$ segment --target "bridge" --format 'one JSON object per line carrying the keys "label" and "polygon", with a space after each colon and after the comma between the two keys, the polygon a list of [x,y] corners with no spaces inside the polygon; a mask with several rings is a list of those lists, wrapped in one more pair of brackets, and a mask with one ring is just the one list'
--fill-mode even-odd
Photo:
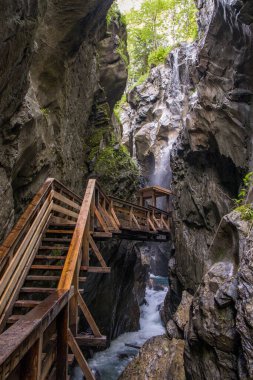
{"label": "bridge", "polygon": [[[106,345],[106,337],[102,335],[82,296],[83,286],[89,273],[110,273],[110,269],[107,265],[99,248],[99,241],[113,238],[160,242],[169,240],[171,233],[171,213],[157,208],[154,203],[151,205],[145,204],[145,190],[140,193],[139,201],[140,205],[107,196],[95,179],[89,179],[83,200],[55,179],[48,179],[37,193],[0,248],[0,379],[45,380],[65,380],[69,378],[69,366],[76,360],[87,380],[95,380],[94,375],[90,369],[80,347],[97,347]],[[169,197],[171,193],[163,188],[148,188],[146,199],[163,196]],[[92,334],[79,332],[79,319],[81,312],[91,328]]]}

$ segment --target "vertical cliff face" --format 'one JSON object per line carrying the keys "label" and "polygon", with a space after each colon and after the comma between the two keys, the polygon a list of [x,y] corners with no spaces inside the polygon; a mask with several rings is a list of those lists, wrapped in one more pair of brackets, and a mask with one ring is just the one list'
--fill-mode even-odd
{"label": "vertical cliff face", "polygon": [[253,88],[252,65],[252,40],[251,27],[245,24],[241,17],[242,3],[225,1],[212,1],[204,2],[198,1],[199,12],[200,40],[198,44],[197,69],[194,75],[195,81],[196,100],[187,116],[185,125],[174,149],[172,159],[173,181],[173,189],[176,193],[175,210],[176,250],[177,274],[184,288],[194,291],[210,264],[208,251],[214,235],[222,216],[226,214],[232,207],[232,199],[237,196],[242,175],[247,169],[250,161],[252,128],[252,92]]}
{"label": "vertical cliff face", "polygon": [[[127,78],[127,62],[124,56],[118,53],[118,44],[126,39],[126,28],[118,19],[113,20],[107,29],[106,14],[113,0],[95,1],[52,1],[21,2],[18,6],[11,1],[4,1],[1,5],[1,29],[0,88],[1,95],[0,108],[0,201],[3,206],[0,211],[0,239],[12,227],[14,219],[27,204],[47,176],[56,177],[78,193],[83,194],[85,178],[92,172],[89,166],[91,161],[87,151],[87,140],[99,122],[99,118],[107,117],[104,126],[108,133],[116,135],[110,122],[111,110],[123,93]],[[129,164],[125,151],[119,156]],[[97,121],[95,126],[91,121],[94,114]],[[106,138],[103,147],[109,143]],[[135,175],[130,178],[135,181]]]}
{"label": "vertical cliff face", "polygon": [[147,80],[142,84],[135,87],[130,91],[127,97],[127,103],[125,104],[121,113],[121,120],[123,124],[123,141],[139,164],[143,175],[147,182],[154,184],[158,184],[168,186],[171,178],[169,161],[171,148],[182,128],[191,103],[194,98],[194,85],[190,76],[190,69],[194,68],[196,56],[196,48],[195,44],[183,44],[182,46],[173,50],[166,60],[165,64],[152,69]]}

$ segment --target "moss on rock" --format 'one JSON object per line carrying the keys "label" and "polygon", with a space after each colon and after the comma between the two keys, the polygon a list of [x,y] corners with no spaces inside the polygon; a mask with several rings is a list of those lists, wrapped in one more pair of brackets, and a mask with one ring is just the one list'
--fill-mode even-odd
{"label": "moss on rock", "polygon": [[139,171],[135,163],[127,150],[124,146],[120,144],[107,146],[99,152],[95,164],[94,169],[94,173],[99,179],[106,191],[111,194],[117,194],[117,196],[124,198],[128,198],[132,196],[136,191],[139,186]]}

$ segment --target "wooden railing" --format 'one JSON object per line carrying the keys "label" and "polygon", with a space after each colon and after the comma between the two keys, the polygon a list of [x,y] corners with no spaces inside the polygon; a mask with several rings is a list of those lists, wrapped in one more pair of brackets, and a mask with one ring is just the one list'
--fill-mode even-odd
{"label": "wooden railing", "polygon": [[[47,379],[50,372],[54,367],[56,379],[67,380],[67,358],[69,346],[87,380],[94,380],[94,376],[89,367],[77,343],[81,343],[86,339],[78,335],[78,328],[79,312],[82,312],[92,331],[95,342],[103,337],[80,293],[79,288],[80,271],[109,273],[110,271],[94,239],[100,237],[108,238],[114,235],[119,237],[124,229],[149,233],[168,232],[170,228],[169,223],[170,214],[166,213],[161,210],[142,207],[116,198],[106,196],[97,181],[93,179],[89,180],[83,200],[53,179],[48,179],[37,194],[3,244],[0,249],[0,328],[2,332],[8,318],[40,245],[42,237],[49,224],[74,226],[74,230],[57,289],[49,296],[12,326],[0,335],[0,379],[31,379],[42,380]],[[90,266],[90,257],[91,253],[97,259],[99,266],[95,267]],[[48,349],[46,348],[50,340],[56,342]]]}

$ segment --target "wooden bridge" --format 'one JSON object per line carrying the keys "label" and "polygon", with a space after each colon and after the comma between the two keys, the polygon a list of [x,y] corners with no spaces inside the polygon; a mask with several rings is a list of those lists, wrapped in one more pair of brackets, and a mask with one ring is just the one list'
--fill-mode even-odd
{"label": "wooden bridge", "polygon": [[[0,249],[0,379],[41,380],[47,379],[66,380],[68,376],[68,366],[72,364],[75,358],[87,380],[95,379],[79,347],[100,346],[106,345],[106,337],[101,334],[82,296],[82,286],[90,272],[110,273],[110,269],[107,265],[99,249],[98,241],[112,238],[163,241],[170,239],[171,214],[151,206],[146,207],[106,196],[96,180],[89,180],[83,200],[54,179],[48,179],[37,194],[6,239]],[[92,334],[79,333],[78,325],[81,312],[91,328]],[[97,266],[90,266],[91,254],[97,261]]]}

